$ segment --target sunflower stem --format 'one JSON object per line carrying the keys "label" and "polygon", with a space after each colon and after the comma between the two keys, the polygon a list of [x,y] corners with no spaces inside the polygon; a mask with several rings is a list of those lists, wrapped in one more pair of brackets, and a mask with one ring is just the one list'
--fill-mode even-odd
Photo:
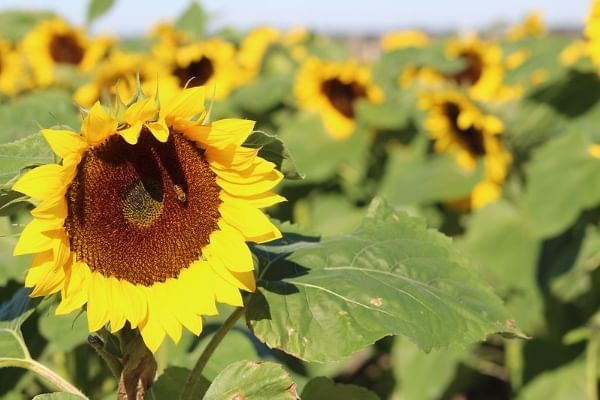
{"label": "sunflower stem", "polygon": [[44,365],[32,359],[4,358],[0,360],[0,368],[9,367],[14,367],[26,369],[38,375],[53,386],[63,392],[71,393],[79,396],[83,399],[89,399],[84,394],[73,385]]}
{"label": "sunflower stem", "polygon": [[239,319],[244,313],[244,308],[238,306],[215,333],[201,354],[189,375],[185,383],[179,398],[181,400],[192,400],[194,395],[193,390],[200,379],[202,379],[202,372],[207,363],[214,352],[228,332],[233,328]]}

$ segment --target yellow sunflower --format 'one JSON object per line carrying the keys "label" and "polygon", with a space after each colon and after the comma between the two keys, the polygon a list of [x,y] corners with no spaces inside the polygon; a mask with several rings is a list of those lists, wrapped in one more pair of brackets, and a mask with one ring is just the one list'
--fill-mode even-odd
{"label": "yellow sunflower", "polygon": [[546,32],[546,28],[544,22],[542,13],[539,11],[532,11],[526,16],[522,22],[510,28],[507,32],[507,38],[514,41],[519,40],[530,37],[538,37],[543,36]]}
{"label": "yellow sunflower", "polygon": [[520,96],[521,90],[516,87],[509,87],[504,85],[504,78],[505,72],[503,66],[503,57],[501,48],[495,44],[482,41],[474,35],[461,40],[451,40],[448,44],[446,49],[447,55],[451,58],[457,58],[462,59],[465,63],[465,67],[461,70],[453,74],[446,76],[449,80],[459,85],[467,86],[471,97],[477,100],[486,101],[500,101],[509,100]]}
{"label": "yellow sunflower", "polygon": [[274,164],[259,157],[257,149],[242,146],[254,127],[254,121],[233,119],[205,123],[204,87],[188,88],[170,97],[139,98],[127,107],[121,107],[108,111],[96,102],[83,121],[80,132],[46,129],[41,132],[62,162],[40,166],[24,174],[11,188],[39,201],[32,211],[33,218],[23,231],[14,251],[14,255],[35,254],[24,285],[33,288],[32,297],[60,292],[61,300],[56,312],[62,315],[86,307],[89,331],[96,331],[108,324],[113,332],[121,329],[126,322],[138,329],[148,348],[155,352],[167,334],[177,343],[184,327],[198,335],[202,329],[201,316],[217,314],[216,302],[243,306],[240,290],[255,291],[253,258],[245,241],[262,243],[282,236],[260,209],[286,200],[269,191],[283,179]]}
{"label": "yellow sunflower", "polygon": [[428,35],[424,32],[412,30],[400,31],[387,33],[380,39],[380,46],[383,51],[388,52],[399,49],[408,48],[420,48],[425,47],[430,44],[431,41]]}
{"label": "yellow sunflower", "polygon": [[468,200],[469,208],[476,209],[482,207],[500,196],[502,189],[502,184],[506,178],[508,166],[511,161],[511,155],[503,146],[498,136],[503,132],[503,124],[498,118],[485,114],[462,93],[455,90],[445,90],[423,94],[419,102],[420,107],[427,110],[427,116],[424,122],[425,127],[434,142],[434,148],[436,152],[453,154],[459,166],[467,171],[472,171],[481,159],[485,167],[484,179],[476,186]]}
{"label": "yellow sunflower", "polygon": [[104,96],[113,97],[118,89],[119,96],[127,102],[133,98],[137,91],[137,80],[139,75],[143,90],[147,93],[155,92],[159,78],[162,90],[174,91],[178,86],[177,82],[159,62],[144,55],[119,52],[112,52],[109,57],[96,68],[90,81],[77,89],[74,95],[74,100],[83,107],[90,107]]}
{"label": "yellow sunflower", "polygon": [[114,41],[112,38],[106,38],[90,39],[82,29],[74,27],[59,18],[42,22],[23,38],[22,50],[32,69],[36,83],[40,86],[46,86],[52,84],[55,80],[55,67],[61,65],[70,65],[83,72],[89,71],[103,58]]}
{"label": "yellow sunflower", "polygon": [[433,86],[434,85],[444,84],[447,82],[447,78],[440,72],[433,68],[422,65],[407,65],[403,70],[398,79],[398,85],[402,88],[408,88],[417,85]]}
{"label": "yellow sunflower", "polygon": [[243,76],[242,80],[245,82],[254,80],[260,73],[264,57],[269,47],[281,39],[281,32],[276,28],[268,26],[261,26],[249,32],[241,41],[239,50],[237,54],[237,60],[241,68],[241,72]]}
{"label": "yellow sunflower", "polygon": [[13,96],[29,84],[29,79],[24,73],[22,59],[16,50],[13,49],[10,43],[0,38],[0,94],[9,96]]}
{"label": "yellow sunflower", "polygon": [[294,87],[294,93],[300,108],[310,111],[316,111],[320,113],[325,127],[331,136],[337,139],[347,138],[355,128],[355,105],[357,100],[362,99],[375,103],[382,102],[384,93],[372,81],[369,68],[359,65],[353,61],[348,61],[343,63],[326,61],[315,58],[309,58],[300,68],[296,75]]}
{"label": "yellow sunflower", "polygon": [[240,78],[238,73],[239,69],[235,62],[235,47],[230,43],[218,38],[214,38],[172,49],[172,53],[164,56],[163,61],[167,63],[166,69],[176,83],[178,88],[205,86],[207,94],[212,99],[221,100],[227,97],[236,86]]}
{"label": "yellow sunflower", "polygon": [[600,1],[596,0],[592,0],[591,7],[587,18],[584,32],[588,45],[587,53],[594,65],[600,70]]}

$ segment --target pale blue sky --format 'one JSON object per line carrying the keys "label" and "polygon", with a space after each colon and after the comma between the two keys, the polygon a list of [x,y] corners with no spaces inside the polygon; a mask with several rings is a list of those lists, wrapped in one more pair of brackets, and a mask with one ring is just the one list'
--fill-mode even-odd
{"label": "pale blue sky", "polygon": [[[305,25],[320,31],[356,33],[370,32],[375,33],[393,29],[414,27],[441,30],[451,29],[462,31],[473,30],[494,22],[516,22],[531,9],[541,9],[549,25],[556,26],[576,26],[581,24],[589,6],[589,0],[387,0],[205,0],[201,2],[213,17],[211,27],[217,28],[228,24],[243,30],[264,23],[282,27]],[[136,34],[146,31],[151,24],[162,19],[173,19],[183,11],[190,0],[147,1],[137,0],[116,0],[116,6],[105,16],[95,23],[94,31],[127,34]],[[0,9],[19,8],[42,8],[55,10],[75,23],[82,23],[88,2],[84,0],[0,0]]]}

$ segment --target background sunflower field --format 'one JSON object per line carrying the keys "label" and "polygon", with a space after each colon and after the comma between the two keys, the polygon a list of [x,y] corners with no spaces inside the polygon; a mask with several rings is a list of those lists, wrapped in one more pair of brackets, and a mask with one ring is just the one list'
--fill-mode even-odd
{"label": "background sunflower field", "polygon": [[[213,16],[195,1],[175,20],[148,24],[146,33],[134,35],[95,34],[94,23],[114,6],[112,0],[91,0],[83,28],[52,12],[3,10],[0,14],[0,399],[84,399],[46,378],[44,367],[79,389],[90,399],[115,399],[119,378],[113,369],[118,345],[107,330],[89,333],[84,310],[57,316],[58,295],[30,299],[25,278],[32,257],[11,255],[21,233],[31,218],[32,199],[11,189],[19,176],[35,166],[57,161],[38,130],[45,128],[76,130],[96,101],[108,101],[116,95],[128,102],[138,93],[173,92],[204,85],[209,119],[240,118],[256,121],[255,130],[244,144],[275,165],[285,178],[275,191],[288,200],[267,210],[284,237],[273,243],[250,245],[257,272],[257,291],[245,298],[245,320],[236,322],[207,362],[189,398],[222,399],[261,399],[526,400],[599,399],[600,345],[600,2],[591,0],[581,25],[565,31],[546,26],[542,11],[531,11],[518,25],[495,25],[467,34],[395,30],[376,36],[325,35],[304,27],[282,29],[264,25],[248,29],[207,29]],[[185,333],[178,344],[166,340],[155,353],[157,371],[146,399],[178,399],[195,363],[227,324],[234,307],[221,306],[219,315],[205,318],[201,336]]]}

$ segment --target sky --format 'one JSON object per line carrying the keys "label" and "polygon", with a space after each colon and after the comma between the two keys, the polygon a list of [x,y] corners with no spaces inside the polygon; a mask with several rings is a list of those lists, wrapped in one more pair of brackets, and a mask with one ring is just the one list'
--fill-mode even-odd
{"label": "sky", "polygon": [[[332,33],[379,33],[393,29],[422,28],[434,31],[456,30],[460,32],[474,30],[496,22],[516,23],[530,10],[537,9],[542,11],[548,25],[558,27],[576,27],[581,25],[588,9],[590,0],[386,0],[203,0],[202,4],[212,17],[210,27],[216,29],[225,26],[247,29],[262,24],[274,25],[282,28],[301,25],[320,31]],[[94,23],[93,31],[132,35],[146,32],[151,25],[160,20],[174,20],[188,5],[190,0],[115,0],[115,5],[111,11]],[[88,0],[0,0],[0,9],[27,8],[54,10],[75,24],[82,24],[85,18]]]}

